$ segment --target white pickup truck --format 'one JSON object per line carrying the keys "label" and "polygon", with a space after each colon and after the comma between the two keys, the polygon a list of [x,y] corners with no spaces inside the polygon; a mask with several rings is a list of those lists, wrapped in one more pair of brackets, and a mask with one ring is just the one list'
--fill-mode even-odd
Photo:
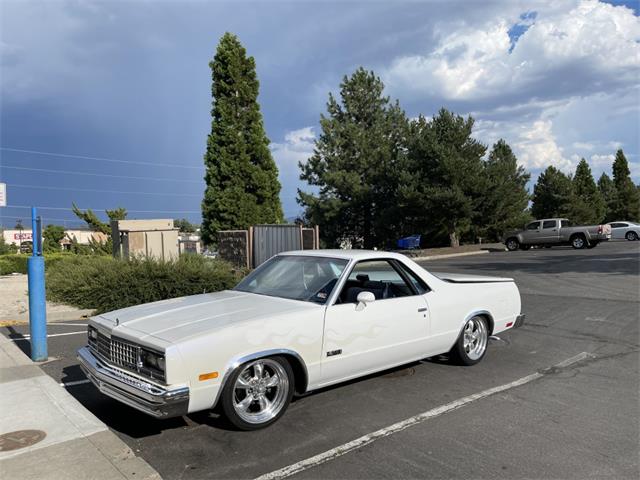
{"label": "white pickup truck", "polygon": [[593,248],[603,241],[611,240],[611,225],[573,226],[567,218],[553,218],[532,221],[526,225],[523,230],[508,232],[503,239],[508,251],[527,250],[533,246],[539,246],[550,247],[554,245],[571,245],[574,249]]}

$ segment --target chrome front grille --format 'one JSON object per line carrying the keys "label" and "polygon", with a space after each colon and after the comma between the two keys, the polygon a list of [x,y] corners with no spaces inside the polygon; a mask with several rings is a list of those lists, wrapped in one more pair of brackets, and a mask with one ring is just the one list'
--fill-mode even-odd
{"label": "chrome front grille", "polygon": [[104,359],[116,365],[136,371],[140,352],[140,347],[136,345],[111,337],[107,336],[98,331],[98,336],[96,341],[90,341],[89,345],[92,351]]}

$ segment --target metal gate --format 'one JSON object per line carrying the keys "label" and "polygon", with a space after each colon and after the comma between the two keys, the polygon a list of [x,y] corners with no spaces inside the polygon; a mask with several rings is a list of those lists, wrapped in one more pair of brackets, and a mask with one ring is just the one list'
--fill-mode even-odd
{"label": "metal gate", "polygon": [[257,225],[251,228],[253,238],[251,242],[253,249],[253,264],[254,268],[258,266],[271,257],[283,251],[298,250],[303,250],[303,241],[302,226],[293,224],[287,224],[283,225]]}

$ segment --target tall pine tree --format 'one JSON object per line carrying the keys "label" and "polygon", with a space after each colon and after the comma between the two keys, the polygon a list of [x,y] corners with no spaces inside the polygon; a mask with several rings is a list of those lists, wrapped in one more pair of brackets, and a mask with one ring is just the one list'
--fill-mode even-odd
{"label": "tall pine tree", "polygon": [[606,205],[604,200],[594,181],[590,167],[583,157],[579,163],[572,181],[574,197],[572,199],[572,205],[569,215],[575,223],[585,225],[595,224],[603,221],[606,213]]}
{"label": "tall pine tree", "polygon": [[491,239],[499,239],[506,230],[524,225],[531,216],[526,211],[529,200],[529,195],[526,185],[530,178],[530,174],[526,172],[524,168],[517,163],[517,158],[508,144],[502,139],[494,144],[487,160],[484,165],[484,171],[487,182],[487,186],[482,204],[482,219],[484,234]]}
{"label": "tall pine tree", "polygon": [[393,103],[383,94],[384,86],[381,80],[372,73],[360,68],[350,77],[344,77],[340,87],[340,102],[330,94],[327,106],[327,115],[321,115],[321,133],[316,141],[314,154],[305,162],[300,162],[301,179],[319,188],[319,193],[315,194],[299,191],[299,203],[306,207],[306,216],[311,222],[321,226],[325,240],[332,246],[343,238],[348,239],[354,244],[370,248],[389,244],[397,235],[396,225],[400,219],[397,214],[396,194],[398,187],[398,165],[404,149],[404,139],[408,125],[405,115],[397,103]]}
{"label": "tall pine tree", "polygon": [[598,181],[598,189],[603,199],[605,206],[605,216],[604,221],[609,222],[615,220],[615,207],[617,200],[617,193],[615,185],[611,179],[606,173],[602,173]]}
{"label": "tall pine tree", "polygon": [[614,220],[625,220],[636,221],[640,220],[640,196],[637,188],[630,177],[630,172],[627,160],[622,150],[621,148],[616,152],[616,156],[613,165],[613,180],[616,190],[616,200],[613,206],[612,216]]}
{"label": "tall pine tree", "polygon": [[534,191],[532,199],[532,215],[536,218],[566,217],[570,215],[573,198],[573,186],[570,178],[559,170],[550,165],[545,171],[541,173],[534,187]]}
{"label": "tall pine tree", "polygon": [[284,220],[279,196],[280,188],[277,168],[270,151],[257,98],[259,89],[254,57],[247,57],[245,49],[235,35],[226,32],[221,39],[214,58],[210,65],[213,79],[212,90],[213,100],[211,132],[207,140],[207,150],[204,158],[206,169],[205,179],[206,188],[202,205],[202,237],[206,245],[213,243],[219,230],[245,228],[257,223],[277,223]]}

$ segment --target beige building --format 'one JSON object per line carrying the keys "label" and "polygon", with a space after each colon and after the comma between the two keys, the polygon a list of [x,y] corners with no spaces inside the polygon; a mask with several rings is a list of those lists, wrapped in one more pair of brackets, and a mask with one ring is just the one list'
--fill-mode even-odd
{"label": "beige building", "polygon": [[111,222],[113,245],[113,253],[114,257],[128,258],[132,256],[140,256],[166,260],[177,258],[179,254],[179,229],[174,227],[172,219],[159,219],[157,220],[123,220]]}
{"label": "beige building", "polygon": [[[69,250],[73,238],[80,244],[86,245],[90,244],[91,240],[102,242],[106,241],[107,236],[101,233],[88,230],[65,230],[65,237],[60,241],[61,249]],[[2,233],[5,243],[9,245],[14,244],[19,247],[24,242],[32,243],[33,239],[32,230],[28,229],[21,230],[15,229],[2,230]]]}

